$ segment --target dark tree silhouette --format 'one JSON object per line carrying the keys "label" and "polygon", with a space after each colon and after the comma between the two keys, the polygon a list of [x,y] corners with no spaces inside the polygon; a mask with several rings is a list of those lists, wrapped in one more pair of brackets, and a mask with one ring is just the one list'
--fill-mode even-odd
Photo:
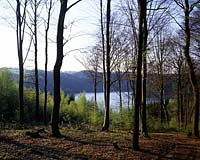
{"label": "dark tree silhouette", "polygon": [[144,32],[143,39],[143,63],[142,68],[143,66],[142,71],[143,75],[142,76],[142,126],[141,130],[142,134],[144,137],[148,137],[147,127],[146,122],[146,91],[147,93],[146,88],[147,71],[147,41],[148,37],[147,20],[146,16],[147,14],[147,3],[144,7],[144,11],[142,12],[144,12],[143,21],[144,25],[143,23],[143,34]]}
{"label": "dark tree silhouette", "polygon": [[107,0],[107,6],[106,23],[106,55],[105,60],[106,66],[105,83],[104,81],[105,85],[105,94],[106,98],[105,105],[105,110],[104,123],[102,129],[102,131],[109,131],[109,116],[110,100],[110,77],[111,73],[110,68],[110,19],[111,15],[110,17],[111,11],[111,0]]}
{"label": "dark tree silhouette", "polygon": [[138,4],[139,18],[139,32],[138,47],[137,64],[137,71],[136,86],[136,90],[135,107],[134,125],[133,143],[133,149],[136,150],[140,150],[139,143],[139,110],[141,106],[141,102],[142,86],[142,77],[141,73],[142,69],[142,65],[143,47],[143,36],[144,36],[143,32],[144,18],[145,14],[144,14],[146,6],[146,0],[138,0]]}
{"label": "dark tree silhouette", "polygon": [[37,33],[38,17],[39,19],[38,14],[38,5],[39,5],[41,1],[38,2],[37,0],[34,0],[34,5],[33,3],[34,7],[34,40],[35,56],[35,85],[36,101],[36,105],[35,118],[36,122],[39,122],[39,87],[38,72],[38,38]]}
{"label": "dark tree silhouette", "polygon": [[189,72],[190,80],[192,85],[193,91],[193,97],[195,110],[194,123],[194,135],[198,137],[199,135],[199,89],[196,75],[195,74],[194,65],[192,62],[190,55],[191,34],[190,23],[190,14],[193,10],[196,5],[197,7],[197,4],[200,4],[200,0],[198,0],[191,4],[190,5],[189,0],[184,0],[184,3],[180,3],[179,1],[175,0],[174,0],[179,7],[181,7],[184,12],[184,26],[185,40],[184,53],[188,67],[189,67]]}
{"label": "dark tree silhouette", "polygon": [[24,3],[24,9],[22,13],[21,12],[21,2],[18,0],[16,0],[17,5],[16,10],[16,20],[17,24],[16,28],[17,40],[18,60],[19,60],[19,97],[20,117],[20,121],[23,122],[24,120],[24,70],[23,53],[23,44],[25,28],[25,20],[26,14],[27,0]]}
{"label": "dark tree silhouette", "polygon": [[61,99],[60,94],[60,71],[62,64],[64,55],[63,54],[63,44],[64,44],[63,40],[64,24],[66,12],[70,9],[75,5],[81,1],[82,0],[79,0],[75,2],[68,7],[68,0],[60,0],[60,6],[61,4],[60,10],[58,22],[57,31],[57,56],[56,61],[54,67],[53,75],[54,79],[54,104],[52,118],[52,124],[51,122],[52,128],[52,135],[56,137],[57,137],[61,136],[58,125],[59,123],[59,119],[60,101]]}
{"label": "dark tree silhouette", "polygon": [[46,110],[47,106],[47,75],[48,59],[48,34],[50,25],[50,21],[52,9],[54,2],[53,4],[53,0],[50,0],[49,5],[47,0],[47,3],[46,1],[47,15],[47,19],[45,23],[46,24],[45,29],[45,75],[44,80],[45,78],[44,89],[44,106],[43,111],[44,123],[46,126],[47,122],[47,114]]}

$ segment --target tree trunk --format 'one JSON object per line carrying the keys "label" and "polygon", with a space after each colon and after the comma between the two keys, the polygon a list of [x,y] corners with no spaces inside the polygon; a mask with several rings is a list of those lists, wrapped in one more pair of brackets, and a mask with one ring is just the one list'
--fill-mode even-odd
{"label": "tree trunk", "polygon": [[68,7],[67,8],[68,0],[63,0],[61,1],[60,2],[60,6],[61,4],[60,11],[58,20],[57,33],[57,54],[56,61],[54,67],[53,75],[54,81],[54,104],[52,118],[52,124],[51,122],[52,128],[52,135],[56,137],[60,137],[61,135],[60,131],[59,130],[59,114],[61,97],[60,92],[60,68],[61,70],[64,55],[63,54],[63,42],[64,24],[65,16],[67,11],[75,5],[81,1],[82,0],[79,0],[75,2]]}
{"label": "tree trunk", "polygon": [[119,112],[122,113],[122,90],[121,77],[121,73],[119,68],[118,70],[118,74],[117,72],[118,76],[118,82],[119,96]]}
{"label": "tree trunk", "polygon": [[183,126],[184,122],[183,106],[183,98],[182,87],[181,72],[181,66],[179,66],[178,69],[178,82],[177,87],[178,85],[177,92],[177,102],[178,106],[177,113],[178,117],[179,127],[180,128]]}
{"label": "tree trunk", "polygon": [[105,92],[106,95],[105,110],[104,123],[102,129],[102,131],[109,131],[109,116],[110,100],[110,21],[111,5],[111,0],[107,0],[107,13],[106,30],[106,73]]}
{"label": "tree trunk", "polygon": [[[164,94],[163,96],[164,91],[163,80],[161,80],[161,84],[160,88],[161,86],[160,91],[160,115],[161,125],[163,123],[165,118],[164,109]],[[161,76],[162,78],[162,75]]]}
{"label": "tree trunk", "polygon": [[144,12],[144,18],[143,16],[144,29],[143,34],[144,32],[143,39],[143,69],[142,90],[142,131],[141,131],[143,136],[146,137],[148,137],[148,135],[146,121],[146,87],[147,71],[147,40],[148,36],[147,23],[146,15],[147,5],[145,5]]}
{"label": "tree trunk", "polygon": [[190,44],[191,36],[190,29],[189,16],[190,12],[189,9],[190,9],[188,0],[185,0],[185,18],[184,16],[185,22],[185,42],[184,53],[187,63],[189,67],[189,71],[190,79],[192,85],[193,91],[193,97],[195,110],[194,123],[194,135],[198,137],[199,135],[199,93],[197,79],[195,73],[194,68],[190,55]]}
{"label": "tree trunk", "polygon": [[133,149],[136,150],[140,150],[139,143],[139,112],[141,105],[141,99],[142,81],[142,77],[141,73],[142,69],[142,64],[143,46],[143,29],[144,11],[146,3],[146,0],[138,0],[138,4],[139,18],[139,35],[138,46],[137,69],[136,86],[136,90],[135,107],[134,125],[133,143]]}
{"label": "tree trunk", "polygon": [[121,79],[118,80],[119,90],[119,102],[120,100],[119,105],[119,110],[121,114],[122,112],[122,90],[121,83]]}
{"label": "tree trunk", "polygon": [[55,62],[53,77],[54,75],[54,103],[52,119],[52,132],[53,136],[57,137],[61,136],[61,134],[59,130],[59,118],[60,102],[61,98],[60,93],[60,70],[62,65],[63,59],[63,40],[64,24],[65,16],[67,5],[67,1],[61,1],[61,5],[59,17],[58,21],[57,34],[57,53],[56,64]]}
{"label": "tree trunk", "polygon": [[178,117],[179,128],[181,128],[181,118],[180,103],[180,98],[181,86],[180,82],[181,84],[181,77],[180,68],[178,68],[178,77],[177,92],[177,119]]}
{"label": "tree trunk", "polygon": [[18,52],[19,68],[19,101],[20,119],[19,117],[20,122],[24,122],[24,86],[23,88],[24,84],[24,72],[23,55],[23,40],[22,33],[23,35],[22,26],[22,22],[21,18],[25,18],[23,17],[21,17],[21,12],[20,7],[21,5],[19,0],[16,0],[17,3],[16,12],[17,30],[16,28],[17,40],[17,48]]}
{"label": "tree trunk", "polygon": [[130,110],[130,96],[129,83],[128,79],[127,78],[126,84],[127,88],[126,86],[127,90],[127,96],[128,100],[127,98],[127,103],[128,107],[127,105],[129,112]]}
{"label": "tree trunk", "polygon": [[47,110],[46,112],[47,104],[47,84],[48,86],[47,82],[48,84],[47,78],[48,62],[48,34],[50,23],[51,12],[52,6],[52,0],[50,1],[50,5],[48,11],[47,22],[46,26],[47,24],[45,31],[45,75],[44,80],[45,78],[44,91],[44,103],[43,114],[44,120],[43,118],[44,122],[44,125],[47,125]]}
{"label": "tree trunk", "polygon": [[44,120],[43,118],[44,122],[44,125],[47,125],[47,110],[46,112],[47,104],[47,73],[48,59],[48,29],[46,29],[45,34],[45,75],[44,80],[45,78],[44,83],[44,103],[43,114]]}
{"label": "tree trunk", "polygon": [[38,23],[37,7],[38,7],[37,0],[35,0],[34,3],[34,8],[35,6],[34,11],[34,36],[35,44],[34,42],[35,52],[35,87],[36,101],[35,108],[36,106],[35,110],[36,108],[35,113],[35,118],[36,122],[39,122],[39,88],[38,73],[38,63],[37,61],[38,57],[37,59],[38,55],[38,48],[37,37],[38,39],[37,34],[37,21]]}
{"label": "tree trunk", "polygon": [[97,71],[95,71],[94,84],[94,108],[96,114],[97,108]]}

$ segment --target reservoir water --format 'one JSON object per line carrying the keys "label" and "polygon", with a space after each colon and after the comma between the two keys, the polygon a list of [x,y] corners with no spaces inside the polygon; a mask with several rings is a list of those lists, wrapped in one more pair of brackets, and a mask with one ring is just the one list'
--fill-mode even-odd
{"label": "reservoir water", "polygon": [[[120,102],[119,94],[116,92],[111,92],[110,95],[110,104],[111,108],[115,111],[119,111],[118,110]],[[104,96],[103,92],[98,92],[97,95],[97,100],[98,106],[99,108],[103,108],[104,106]],[[122,106],[124,107],[128,107],[128,92],[122,92]],[[87,100],[92,100],[90,101],[94,100],[94,93],[85,93],[85,95]],[[75,94],[75,99],[81,94],[79,93],[80,94]],[[129,103],[131,104],[131,99]]]}
{"label": "reservoir water", "polygon": [[[117,111],[119,110],[119,106],[120,102],[119,93],[115,92],[111,92],[110,95],[110,105],[113,111]],[[98,107],[103,109],[104,107],[104,93],[102,92],[98,92],[97,95],[97,99]],[[128,106],[128,96],[128,92],[122,92],[122,106],[125,108],[129,107]],[[94,93],[85,93],[86,99],[91,101],[94,100]],[[155,98],[147,98],[147,103],[149,103],[158,101],[158,99],[154,97]],[[129,101],[129,106],[131,109],[132,105],[131,107],[132,104],[131,95],[129,95],[130,96]],[[75,94],[75,100],[80,94],[81,93],[76,93],[78,94]]]}

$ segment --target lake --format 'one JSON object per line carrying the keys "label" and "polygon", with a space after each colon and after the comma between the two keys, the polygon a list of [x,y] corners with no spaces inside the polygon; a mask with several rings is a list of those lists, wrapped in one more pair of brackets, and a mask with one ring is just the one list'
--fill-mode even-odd
{"label": "lake", "polygon": [[[118,111],[119,109],[120,100],[119,99],[119,93],[115,92],[111,92],[110,95],[110,105],[113,111]],[[104,107],[104,93],[102,92],[98,92],[97,95],[97,99],[98,107],[103,109]],[[128,92],[122,92],[122,106],[125,108],[129,107],[128,106]],[[94,100],[94,93],[85,93],[86,99],[89,100]],[[159,101],[158,100],[157,98],[147,98],[147,103]],[[75,100],[80,94],[81,93],[76,93],[78,94],[75,94]],[[131,107],[131,98],[129,104]]]}
{"label": "lake", "polygon": [[[111,92],[110,95],[110,104],[111,108],[115,111],[118,111],[120,101],[119,98],[119,94],[116,92]],[[103,108],[104,106],[104,93],[102,92],[98,92],[97,95],[97,100],[98,106],[99,108]],[[128,92],[122,92],[122,105],[123,107],[127,107],[128,105]],[[85,93],[87,101],[88,100],[94,100],[94,93]],[[79,93],[80,94],[75,94],[75,99],[81,94]]]}

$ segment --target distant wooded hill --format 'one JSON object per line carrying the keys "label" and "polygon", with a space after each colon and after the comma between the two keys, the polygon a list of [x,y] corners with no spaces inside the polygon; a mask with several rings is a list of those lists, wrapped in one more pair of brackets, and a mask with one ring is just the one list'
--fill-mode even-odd
{"label": "distant wooded hill", "polygon": [[[93,92],[94,90],[94,88],[92,80],[90,77],[89,71],[85,70],[85,71],[72,72],[68,71],[64,72],[61,72],[61,89],[66,93],[70,93],[74,94],[75,93],[79,93],[83,91],[88,92]],[[30,88],[34,88],[34,70],[25,70],[25,87]],[[48,91],[52,93],[53,91],[53,71],[48,71]],[[45,90],[44,89],[44,72],[43,70],[39,70],[39,86],[41,91]],[[97,86],[97,92],[103,92],[102,75],[102,73],[99,73],[99,82]],[[18,81],[18,69],[14,68],[9,68],[9,69],[13,74],[14,79],[17,81]],[[122,91],[126,91],[126,84],[125,80],[122,80]],[[111,88],[111,91],[115,91],[117,90],[116,85],[114,82]],[[115,78],[116,80],[116,77],[114,73],[112,75],[113,82]]]}
{"label": "distant wooded hill", "polygon": [[[79,93],[83,91],[88,92],[93,92],[94,90],[93,83],[89,75],[89,71],[85,70],[86,71],[70,72],[61,72],[61,88],[66,94],[68,93],[72,94]],[[34,88],[34,70],[25,70],[25,87],[30,88]],[[169,77],[166,84],[165,85],[165,94],[170,97],[173,95],[173,84],[175,80],[175,76],[170,75],[166,75],[166,77]],[[48,91],[52,93],[53,93],[53,71],[48,71]],[[43,91],[44,89],[44,72],[43,70],[39,70],[39,82],[40,90]],[[117,86],[117,81],[115,82],[117,76],[116,73],[112,73],[112,79],[113,83],[111,87],[111,92],[116,91],[118,91]],[[97,92],[103,92],[102,75],[102,73],[99,73],[99,82],[97,86]],[[18,82],[18,69],[16,68],[9,68],[9,69],[13,74],[14,79]],[[127,91],[127,82],[124,77],[121,82],[122,84],[122,90],[123,92]],[[149,75],[149,78],[153,76],[153,77],[156,75]],[[148,86],[152,87],[151,84],[147,85]],[[129,85],[129,90],[131,90],[130,87]]]}

